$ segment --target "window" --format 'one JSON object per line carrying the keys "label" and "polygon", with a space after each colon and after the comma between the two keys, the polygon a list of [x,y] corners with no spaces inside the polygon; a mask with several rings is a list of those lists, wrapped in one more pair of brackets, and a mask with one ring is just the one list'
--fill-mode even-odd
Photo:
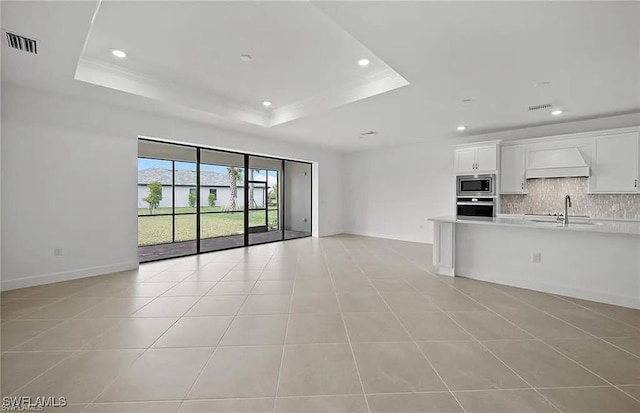
{"label": "window", "polygon": [[[273,158],[140,139],[138,143],[138,219],[139,257],[141,262],[252,245],[310,235],[311,213],[310,173],[311,165],[306,163],[303,171],[290,165],[300,163]],[[291,176],[286,180],[285,169],[291,169]],[[303,183],[308,185],[309,191],[302,190]],[[285,217],[285,200],[289,202]],[[290,191],[284,184],[291,181]]]}

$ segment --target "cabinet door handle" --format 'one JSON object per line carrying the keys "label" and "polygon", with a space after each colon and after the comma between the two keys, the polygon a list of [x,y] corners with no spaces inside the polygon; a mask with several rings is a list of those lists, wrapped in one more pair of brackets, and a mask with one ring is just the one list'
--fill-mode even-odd
{"label": "cabinet door handle", "polygon": [[638,179],[635,179],[634,186],[634,188],[637,188],[638,186]]}

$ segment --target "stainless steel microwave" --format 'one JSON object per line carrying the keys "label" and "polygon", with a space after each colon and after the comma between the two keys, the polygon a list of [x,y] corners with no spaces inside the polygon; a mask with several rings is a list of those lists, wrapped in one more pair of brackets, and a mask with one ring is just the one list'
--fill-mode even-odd
{"label": "stainless steel microwave", "polygon": [[492,197],[496,195],[495,182],[495,175],[491,174],[485,175],[477,175],[457,176],[457,188],[456,192],[458,197],[472,196],[475,197]]}

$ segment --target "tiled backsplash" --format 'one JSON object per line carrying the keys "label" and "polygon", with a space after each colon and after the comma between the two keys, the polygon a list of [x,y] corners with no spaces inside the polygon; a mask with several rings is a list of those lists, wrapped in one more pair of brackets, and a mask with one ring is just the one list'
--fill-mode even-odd
{"label": "tiled backsplash", "polygon": [[588,178],[550,178],[546,179],[531,179],[527,181],[528,195],[503,195],[501,199],[501,214],[536,214],[559,213],[564,212],[564,198],[567,194],[571,196],[573,206],[570,210],[569,215],[585,215],[595,218],[612,218],[640,220],[640,194],[592,195],[588,194]]}

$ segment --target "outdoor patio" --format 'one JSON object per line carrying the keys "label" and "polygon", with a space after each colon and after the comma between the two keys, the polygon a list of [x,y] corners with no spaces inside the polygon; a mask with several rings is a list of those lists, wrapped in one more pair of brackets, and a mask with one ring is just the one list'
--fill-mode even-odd
{"label": "outdoor patio", "polygon": [[[196,240],[190,241],[144,246],[138,247],[139,262],[147,262],[162,259],[177,257],[196,253]],[[244,234],[237,235],[209,238],[201,240],[201,252],[207,252],[221,250],[238,247],[242,247],[244,243]],[[249,233],[249,244],[254,245],[281,240],[282,235],[281,231],[268,231],[270,232]],[[299,238],[312,235],[307,232],[285,230],[285,240]]]}

